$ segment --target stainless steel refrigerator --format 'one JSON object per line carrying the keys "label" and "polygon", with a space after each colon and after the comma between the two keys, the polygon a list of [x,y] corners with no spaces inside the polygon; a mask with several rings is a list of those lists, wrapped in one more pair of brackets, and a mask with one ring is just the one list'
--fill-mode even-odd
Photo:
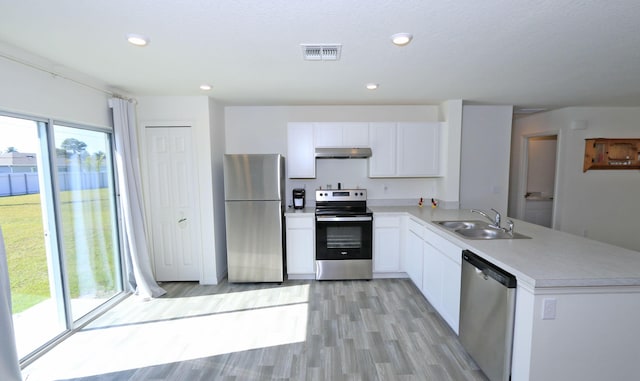
{"label": "stainless steel refrigerator", "polygon": [[224,176],[226,223],[228,281],[233,283],[252,282],[280,282],[284,281],[285,264],[284,233],[283,229],[285,196],[284,157],[279,154],[226,154],[224,158]]}

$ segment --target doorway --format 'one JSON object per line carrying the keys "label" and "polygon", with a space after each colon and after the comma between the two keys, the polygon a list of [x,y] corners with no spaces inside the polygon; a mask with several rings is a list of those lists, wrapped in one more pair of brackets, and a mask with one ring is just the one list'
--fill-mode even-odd
{"label": "doorway", "polygon": [[194,176],[195,166],[191,126],[145,126],[146,179],[148,199],[148,208],[150,215],[151,254],[157,281],[200,281],[200,267],[198,240],[197,183]]}
{"label": "doorway", "polygon": [[557,148],[558,134],[553,135],[535,136],[527,137],[525,147],[526,163],[525,188],[523,208],[523,220],[536,224],[551,228],[553,227],[554,215],[554,200],[557,158]]}

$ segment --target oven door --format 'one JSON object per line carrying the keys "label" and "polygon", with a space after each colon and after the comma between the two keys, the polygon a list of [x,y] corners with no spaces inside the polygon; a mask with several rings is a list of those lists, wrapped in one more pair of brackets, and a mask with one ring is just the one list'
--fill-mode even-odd
{"label": "oven door", "polygon": [[361,215],[359,216],[316,216],[316,260],[333,260],[372,259],[372,216],[368,215]]}

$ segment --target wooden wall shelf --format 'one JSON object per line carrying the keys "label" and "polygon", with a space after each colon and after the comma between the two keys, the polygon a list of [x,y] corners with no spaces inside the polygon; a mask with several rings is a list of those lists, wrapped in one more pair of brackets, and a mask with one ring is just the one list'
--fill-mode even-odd
{"label": "wooden wall shelf", "polygon": [[585,139],[585,151],[583,173],[588,170],[615,169],[640,169],[640,139],[610,139],[599,138],[595,139]]}

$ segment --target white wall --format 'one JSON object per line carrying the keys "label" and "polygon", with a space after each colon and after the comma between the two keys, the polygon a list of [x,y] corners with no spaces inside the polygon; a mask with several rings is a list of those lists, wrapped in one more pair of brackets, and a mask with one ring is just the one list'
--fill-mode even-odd
{"label": "white wall", "polygon": [[[197,189],[194,189],[194,197],[198,198],[200,217],[200,242],[194,245],[201,253],[202,263],[202,270],[200,282],[204,284],[216,284],[219,280],[216,266],[218,262],[216,250],[216,233],[214,224],[213,159],[211,130],[212,126],[208,97],[200,96],[187,97],[183,96],[177,96],[155,97],[144,96],[138,98],[137,114],[139,131],[143,130],[146,125],[191,125],[193,133],[193,144],[196,157]],[[214,126],[219,123],[219,119],[215,119]],[[138,134],[142,138],[143,134]]]}
{"label": "white wall", "polygon": [[[445,121],[448,114],[442,116],[439,107],[435,105],[424,105],[420,106],[261,106],[257,107],[231,106],[225,108],[226,138],[226,153],[280,153],[286,156],[287,150],[287,140],[286,127],[288,122],[340,122],[437,121]],[[340,160],[336,159],[317,160],[317,178],[306,180],[287,180],[287,202],[291,204],[291,189],[305,186],[309,198],[313,199],[312,191],[321,186],[332,184],[335,188],[340,181],[345,188],[358,186],[367,189],[369,198],[373,204],[379,200],[386,202],[415,200],[416,205],[419,197],[438,197],[438,186],[442,179],[372,179],[367,177],[368,171],[367,160],[363,159]],[[453,201],[457,202],[457,192]]]}
{"label": "white wall", "polygon": [[[108,106],[109,95],[105,93],[21,64],[0,57],[0,111],[17,113],[29,116],[41,117],[86,125],[106,127],[111,126],[111,111]],[[52,65],[41,59],[0,43],[0,51],[15,57],[37,63],[40,66]],[[98,83],[91,83],[98,87],[107,88]],[[88,82],[88,78],[81,78],[77,75],[78,79]],[[74,74],[65,73],[70,76]]]}
{"label": "white wall", "polygon": [[[521,182],[522,141],[527,136],[558,132],[558,167],[555,204],[555,228],[567,232],[591,238],[635,250],[640,250],[640,236],[638,232],[638,217],[640,213],[640,203],[637,196],[640,188],[640,175],[638,170],[594,170],[583,172],[584,145],[587,138],[640,138],[640,108],[591,107],[593,108],[567,108],[520,118],[515,121],[512,141],[513,151],[512,156],[511,185],[515,190]],[[523,200],[514,193],[510,197],[510,207],[517,208]],[[584,121],[587,129],[571,129],[576,121]]]}
{"label": "white wall", "polygon": [[461,148],[462,122],[463,100],[449,100],[440,105],[442,118],[446,123],[447,128],[442,133],[442,143],[441,160],[442,170],[445,175],[438,183],[437,197],[440,201],[441,207],[446,208],[455,209],[459,208],[460,194],[460,182]]}
{"label": "white wall", "polygon": [[493,208],[506,216],[508,207],[509,173],[510,150],[513,106],[477,106],[465,105],[463,109],[462,124],[462,139],[460,181],[460,207],[465,209],[472,208],[486,210]]}

